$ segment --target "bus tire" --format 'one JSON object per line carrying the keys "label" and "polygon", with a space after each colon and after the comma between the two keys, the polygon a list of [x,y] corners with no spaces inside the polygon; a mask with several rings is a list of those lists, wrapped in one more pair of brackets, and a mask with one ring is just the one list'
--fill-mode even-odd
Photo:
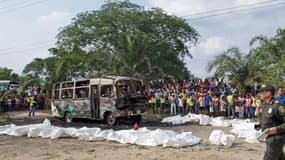
{"label": "bus tire", "polygon": [[71,123],[72,121],[72,114],[70,112],[66,112],[64,116],[64,121],[67,123]]}
{"label": "bus tire", "polygon": [[116,123],[116,116],[115,118],[111,112],[107,112],[105,115],[104,121],[106,121],[104,122],[110,126],[114,126]]}

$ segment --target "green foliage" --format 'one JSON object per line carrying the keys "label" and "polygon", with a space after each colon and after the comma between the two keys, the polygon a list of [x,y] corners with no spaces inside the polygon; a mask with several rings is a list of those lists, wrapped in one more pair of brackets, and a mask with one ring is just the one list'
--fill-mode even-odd
{"label": "green foliage", "polygon": [[230,48],[225,52],[219,55],[212,61],[208,62],[208,70],[209,72],[213,70],[215,71],[214,76],[224,76],[225,74],[229,74],[229,78],[231,82],[239,86],[239,89],[244,90],[246,86],[254,85],[253,83],[263,84],[264,83],[278,85],[284,85],[285,75],[285,29],[278,29],[276,35],[272,38],[268,38],[264,36],[256,36],[251,40],[250,45],[253,47],[247,55],[243,54],[236,48]]}
{"label": "green foliage", "polygon": [[259,77],[259,79],[261,79],[263,83],[272,83],[277,85],[281,85],[284,83],[285,77],[284,78],[285,72],[285,30],[283,29],[278,29],[275,36],[272,38],[268,38],[264,36],[257,36],[253,38],[250,44],[251,45],[255,45],[258,41],[257,47],[253,48],[250,53],[248,57],[249,58],[251,63],[255,64],[255,68],[262,73]]}
{"label": "green foliage", "polygon": [[217,77],[222,77],[226,75],[228,75],[230,80],[232,84],[236,84],[239,89],[242,90],[245,85],[246,79],[245,77],[248,75],[247,64],[246,58],[244,54],[240,52],[238,48],[234,47],[227,50],[223,53],[217,56],[214,60],[209,62],[208,65],[208,71],[210,72],[215,69],[214,76]]}
{"label": "green foliage", "polygon": [[189,50],[191,46],[197,42],[199,36],[196,30],[194,29],[184,20],[175,16],[168,15],[160,9],[156,8],[146,10],[141,6],[128,2],[130,1],[120,2],[110,2],[102,6],[100,10],[81,13],[75,17],[70,25],[63,27],[57,37],[57,47],[49,49],[52,57],[42,59],[38,58],[34,60],[26,66],[23,72],[26,77],[26,86],[30,83],[45,84],[47,88],[51,88],[51,85],[56,81],[70,80],[74,78],[78,78],[99,76],[103,74],[113,74],[139,77],[145,79],[152,79],[168,77],[179,79],[184,79],[189,77],[190,73],[185,66],[184,59],[185,56],[192,57]]}
{"label": "green foliage", "polygon": [[7,90],[6,89],[5,94],[10,95],[18,95],[18,91],[13,89],[11,90]]}
{"label": "green foliage", "polygon": [[73,19],[72,23],[62,29],[58,36],[58,47],[63,49],[65,52],[58,53],[54,54],[61,57],[67,54],[82,52],[86,54],[93,54],[103,56],[107,61],[98,61],[98,64],[102,64],[109,67],[103,71],[99,65],[94,66],[93,70],[103,73],[109,73],[125,75],[138,75],[149,78],[153,76],[161,77],[172,75],[180,78],[184,78],[185,65],[182,60],[186,56],[191,56],[189,50],[190,46],[196,43],[198,35],[197,31],[187,24],[184,20],[174,16],[169,16],[159,9],[144,10],[144,8],[126,1],[127,2],[114,2],[108,3],[102,6],[101,10],[82,13]]}
{"label": "green foliage", "polygon": [[0,67],[0,80],[4,80],[17,81],[17,83],[20,79],[20,76],[17,74],[12,72],[14,71],[11,69],[9,69],[5,67],[4,68]]}

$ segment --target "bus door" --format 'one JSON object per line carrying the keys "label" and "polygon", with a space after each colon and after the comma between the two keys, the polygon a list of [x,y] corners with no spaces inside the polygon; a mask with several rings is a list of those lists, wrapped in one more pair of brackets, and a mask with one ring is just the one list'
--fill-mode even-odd
{"label": "bus door", "polygon": [[113,108],[113,101],[114,97],[113,92],[113,85],[111,84],[107,84],[105,85],[101,85],[100,90],[100,105],[101,111],[107,111],[107,110],[111,111]]}
{"label": "bus door", "polygon": [[91,117],[94,118],[99,119],[100,117],[100,109],[99,105],[100,107],[99,92],[98,85],[92,85],[91,88]]}

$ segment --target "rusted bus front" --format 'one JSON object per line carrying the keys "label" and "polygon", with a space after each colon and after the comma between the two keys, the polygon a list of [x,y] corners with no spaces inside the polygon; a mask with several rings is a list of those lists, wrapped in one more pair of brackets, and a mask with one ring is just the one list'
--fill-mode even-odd
{"label": "rusted bus front", "polygon": [[145,104],[145,98],[143,95],[142,86],[137,86],[140,82],[138,79],[129,77],[116,77],[106,76],[106,77],[95,79],[90,80],[91,85],[99,85],[100,99],[100,118],[104,118],[104,113],[108,112],[112,112],[112,114],[116,117],[121,117],[134,115],[138,115],[144,112]]}

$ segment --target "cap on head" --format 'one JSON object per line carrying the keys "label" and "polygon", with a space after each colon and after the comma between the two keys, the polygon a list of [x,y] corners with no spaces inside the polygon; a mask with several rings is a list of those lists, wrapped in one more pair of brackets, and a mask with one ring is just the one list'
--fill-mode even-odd
{"label": "cap on head", "polygon": [[262,85],[260,89],[260,92],[269,91],[273,94],[275,93],[275,89],[274,86],[270,85]]}

